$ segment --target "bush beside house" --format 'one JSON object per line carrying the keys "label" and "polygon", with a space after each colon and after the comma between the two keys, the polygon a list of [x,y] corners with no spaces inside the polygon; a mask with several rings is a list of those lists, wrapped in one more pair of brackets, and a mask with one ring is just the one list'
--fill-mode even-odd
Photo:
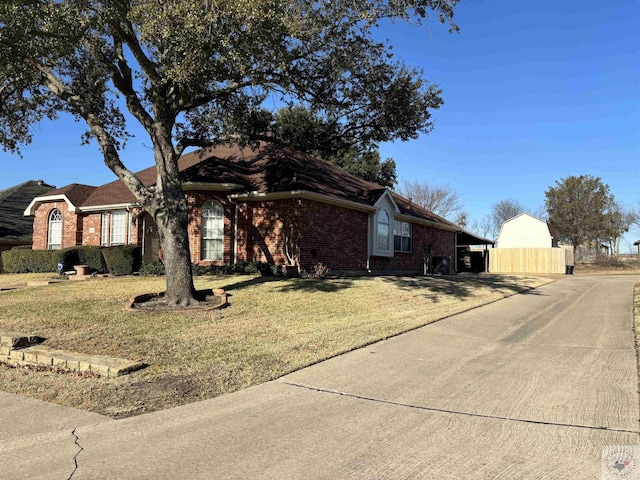
{"label": "bush beside house", "polygon": [[58,271],[58,263],[63,265],[62,271],[73,271],[73,267],[77,265],[88,265],[90,273],[110,273],[114,275],[129,275],[136,271],[140,268],[140,248],[136,246],[125,246],[107,247],[85,246],[72,247],[59,250],[33,250],[29,247],[22,246],[1,253],[5,271],[9,273],[42,273]]}

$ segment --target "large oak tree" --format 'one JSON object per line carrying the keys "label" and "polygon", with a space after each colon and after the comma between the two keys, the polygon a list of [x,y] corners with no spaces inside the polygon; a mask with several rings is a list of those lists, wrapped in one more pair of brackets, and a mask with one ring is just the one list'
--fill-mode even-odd
{"label": "large oak tree", "polygon": [[[85,140],[94,139],[102,152],[105,164],[126,184],[142,207],[156,219],[167,272],[167,300],[175,304],[191,304],[193,285],[187,231],[187,205],[178,174],[178,159],[187,147],[199,147],[232,140],[244,144],[265,137],[246,120],[268,105],[303,105],[330,122],[340,122],[366,143],[412,138],[431,129],[430,111],[442,105],[441,90],[423,79],[422,71],[404,65],[393,57],[387,44],[376,40],[373,33],[382,21],[405,21],[418,25],[433,17],[457,31],[453,18],[456,0],[334,0],[321,2],[304,0],[3,0],[0,4],[0,140],[5,150],[19,153],[19,147],[31,141],[34,123],[46,118],[55,119],[61,112],[70,113],[88,126]],[[149,137],[157,170],[156,184],[147,188],[121,161],[120,153],[130,132],[131,122],[138,122]]]}

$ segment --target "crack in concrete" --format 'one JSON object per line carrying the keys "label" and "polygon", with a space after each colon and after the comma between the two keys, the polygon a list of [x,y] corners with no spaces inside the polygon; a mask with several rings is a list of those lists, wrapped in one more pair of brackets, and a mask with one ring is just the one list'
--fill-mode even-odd
{"label": "crack in concrete", "polygon": [[280,379],[281,382],[287,385],[312,391],[362,400],[385,404],[395,406],[427,411],[479,418],[483,418],[523,423],[583,429],[613,432],[618,433],[627,433],[640,435],[640,430],[633,430],[614,428],[603,426],[582,425],[566,423],[559,423],[517,418],[476,413],[451,410],[440,408],[415,405],[370,397],[311,386]]}
{"label": "crack in concrete", "polygon": [[73,458],[74,466],[74,468],[67,480],[71,480],[72,478],[75,474],[78,469],[78,465],[77,458],[82,451],[84,450],[82,446],[78,443],[79,438],[76,434],[76,429],[74,428],[71,433],[74,437],[74,442],[75,444],[79,449]]}

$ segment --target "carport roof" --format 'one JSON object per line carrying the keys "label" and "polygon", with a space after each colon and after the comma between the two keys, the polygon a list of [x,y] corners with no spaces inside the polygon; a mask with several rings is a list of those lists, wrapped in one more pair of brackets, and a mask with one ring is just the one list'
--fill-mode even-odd
{"label": "carport roof", "polygon": [[461,230],[457,235],[457,245],[495,245],[495,241],[480,237],[466,230]]}

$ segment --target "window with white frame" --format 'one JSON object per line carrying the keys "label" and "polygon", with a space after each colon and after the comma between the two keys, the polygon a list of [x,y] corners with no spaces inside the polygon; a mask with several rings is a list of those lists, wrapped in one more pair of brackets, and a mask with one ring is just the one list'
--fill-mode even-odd
{"label": "window with white frame", "polygon": [[201,260],[218,261],[223,260],[224,215],[222,205],[218,202],[214,200],[209,200],[202,205],[202,239]]}
{"label": "window with white frame", "polygon": [[113,211],[110,214],[109,241],[109,246],[124,245],[126,244],[127,221],[126,220],[127,214],[125,210]]}
{"label": "window with white frame", "polygon": [[61,249],[62,237],[62,215],[60,209],[55,208],[49,213],[48,224],[47,249],[54,250]]}
{"label": "window with white frame", "polygon": [[384,210],[380,210],[377,215],[377,249],[384,251],[389,251],[390,226],[390,222],[388,213]]}
{"label": "window with white frame", "polygon": [[411,224],[407,222],[395,221],[394,219],[394,251],[403,252],[411,252]]}
{"label": "window with white frame", "polygon": [[109,244],[109,214],[107,213],[102,213],[101,226],[101,245],[104,246],[108,246]]}
{"label": "window with white frame", "polygon": [[125,245],[128,238],[131,239],[131,229],[127,221],[128,214],[126,210],[118,210],[116,211],[106,212],[102,214],[101,228],[101,246],[112,246]]}

